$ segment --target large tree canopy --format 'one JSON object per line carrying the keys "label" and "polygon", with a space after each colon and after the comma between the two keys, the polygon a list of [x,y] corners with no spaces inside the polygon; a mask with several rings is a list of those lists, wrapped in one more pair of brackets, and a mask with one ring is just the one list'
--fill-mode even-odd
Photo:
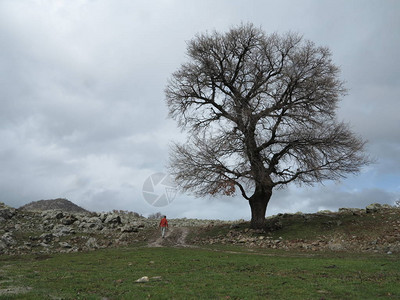
{"label": "large tree canopy", "polygon": [[189,136],[185,144],[174,144],[171,150],[170,169],[180,187],[184,190],[193,192],[198,196],[225,194],[231,195],[238,191],[249,202],[252,213],[251,227],[256,228],[264,227],[266,208],[274,188],[281,187],[291,182],[310,184],[331,179],[339,179],[349,173],[356,173],[369,160],[363,153],[364,141],[351,132],[348,125],[336,119],[337,103],[346,91],[339,77],[339,68],[332,63],[329,48],[320,47],[296,34],[290,33],[283,35],[273,34],[267,35],[259,28],[248,24],[236,27],[223,34],[216,32],[198,35],[188,43],[188,59],[171,77],[165,91],[169,114]]}

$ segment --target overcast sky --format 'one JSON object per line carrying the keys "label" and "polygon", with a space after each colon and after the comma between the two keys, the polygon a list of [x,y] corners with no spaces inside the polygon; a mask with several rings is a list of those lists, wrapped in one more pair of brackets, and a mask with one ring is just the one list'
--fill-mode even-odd
{"label": "overcast sky", "polygon": [[0,0],[0,201],[15,207],[37,200],[63,197],[93,212],[119,209],[135,211],[145,216],[160,211],[171,217],[250,219],[248,202],[240,197],[198,199],[179,193],[171,204],[161,208],[149,205],[141,193],[146,178],[157,172],[166,172],[169,142],[182,138],[173,120],[168,119],[163,90],[169,77],[185,60],[186,42],[199,33],[215,30],[222,32],[237,24],[251,22],[268,33],[294,31],[322,46],[327,46],[332,50],[334,62],[342,69],[341,77],[349,91],[340,103],[338,118],[351,123],[353,131],[369,141],[367,151],[377,161],[357,174],[339,182],[329,182],[309,188],[290,186],[286,189],[275,191],[268,207],[268,215],[284,212],[313,212],[323,209],[336,210],[340,207],[363,207],[374,202],[393,204],[400,196],[400,2],[393,0],[364,1],[334,0],[253,1],[217,0],[188,1],[68,0]]}

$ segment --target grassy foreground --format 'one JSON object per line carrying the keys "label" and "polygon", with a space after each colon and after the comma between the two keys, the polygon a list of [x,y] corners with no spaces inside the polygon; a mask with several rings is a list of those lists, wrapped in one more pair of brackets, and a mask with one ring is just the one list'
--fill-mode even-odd
{"label": "grassy foreground", "polygon": [[[107,249],[84,253],[60,254],[43,256],[0,257],[0,299],[171,299],[363,299],[400,298],[400,262],[398,256],[340,254],[296,255],[292,253],[261,250],[252,251],[241,248],[223,248],[205,249],[183,248],[135,248]],[[143,283],[134,282],[144,276],[148,276],[151,281]]]}

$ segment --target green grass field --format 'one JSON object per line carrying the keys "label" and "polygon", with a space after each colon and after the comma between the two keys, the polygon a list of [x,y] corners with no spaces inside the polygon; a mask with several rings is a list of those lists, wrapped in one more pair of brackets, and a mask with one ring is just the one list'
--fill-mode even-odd
{"label": "green grass field", "polygon": [[[162,247],[158,248],[137,247],[101,250],[83,253],[59,254],[44,256],[31,255],[18,257],[0,257],[0,299],[195,299],[384,299],[389,298],[400,299],[400,263],[398,255],[362,255],[339,253],[309,254],[256,249],[252,250],[238,247],[218,247],[206,249]],[[148,276],[151,281],[143,283],[134,282],[144,276]]]}

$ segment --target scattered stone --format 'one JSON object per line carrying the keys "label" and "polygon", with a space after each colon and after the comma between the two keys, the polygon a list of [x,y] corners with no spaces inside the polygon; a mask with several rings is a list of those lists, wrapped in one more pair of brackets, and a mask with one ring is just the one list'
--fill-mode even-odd
{"label": "scattered stone", "polygon": [[2,203],[1,203],[2,205],[0,207],[0,218],[4,220],[6,220],[10,219],[15,215],[16,211],[14,208],[11,208],[7,206]]}
{"label": "scattered stone", "polygon": [[148,276],[144,276],[140,278],[135,281],[135,282],[140,283],[149,282],[149,277]]}
{"label": "scattered stone", "polygon": [[120,231],[123,233],[138,232],[138,227],[135,226],[130,224],[128,224],[120,228]]}
{"label": "scattered stone", "polygon": [[363,210],[358,208],[339,208],[338,212],[341,214],[344,214],[359,215],[361,214],[366,211]]}
{"label": "scattered stone", "polygon": [[44,234],[40,235],[39,239],[40,239],[46,242],[50,242],[56,237],[51,233],[42,233]]}
{"label": "scattered stone", "polygon": [[4,233],[2,237],[1,236],[1,240],[8,246],[11,246],[16,244],[17,243],[12,234],[13,233],[7,232],[5,233]]}
{"label": "scattered stone", "polygon": [[76,220],[77,222],[77,218],[73,215],[70,215],[66,217],[62,220],[62,224],[65,225],[72,225]]}
{"label": "scattered stone", "polygon": [[72,248],[72,247],[69,243],[65,242],[59,242],[59,245],[63,248]]}
{"label": "scattered stone", "polygon": [[6,243],[4,241],[0,240],[0,250],[6,249],[7,247]]}
{"label": "scattered stone", "polygon": [[99,246],[97,242],[96,238],[92,237],[88,239],[86,243],[86,246],[90,249],[95,249],[99,248]]}
{"label": "scattered stone", "polygon": [[44,220],[49,220],[51,221],[56,219],[58,220],[64,217],[64,215],[62,211],[51,210],[47,210],[42,212],[42,216]]}
{"label": "scattered stone", "polygon": [[58,224],[52,229],[54,236],[55,236],[59,237],[71,234],[75,234],[75,232],[73,228],[64,225]]}
{"label": "scattered stone", "polygon": [[103,229],[104,227],[102,222],[100,218],[98,217],[90,217],[92,218],[84,219],[83,218],[82,223],[79,224],[79,227],[93,230],[97,230],[99,231]]}
{"label": "scattered stone", "polygon": [[339,243],[335,243],[331,242],[328,245],[328,249],[332,251],[343,251],[344,249],[343,245]]}
{"label": "scattered stone", "polygon": [[[203,220],[182,218],[182,219],[169,219],[170,227],[201,227],[207,230],[225,223],[228,232],[212,238],[205,238],[195,237],[195,243],[212,244],[242,244],[249,248],[257,247],[288,250],[293,249],[311,251],[349,251],[385,253],[400,253],[400,219],[396,217],[400,214],[400,209],[385,205],[379,204],[368,208],[374,215],[366,216],[366,209],[341,208],[338,212],[307,214],[298,213],[294,214],[283,214],[267,217],[268,231],[248,229],[240,224],[245,220],[237,221]],[[37,212],[16,210],[5,206],[0,203],[0,254],[15,255],[30,253],[42,253],[71,252],[109,247],[116,247],[130,244],[148,239],[147,234],[142,228],[157,228],[158,220],[148,219],[121,211],[108,213],[73,213],[57,210],[50,210]],[[313,240],[283,238],[273,233],[293,220],[311,224],[309,220],[325,222],[332,233],[328,233]],[[363,217],[368,218],[375,217],[381,221],[386,231],[380,235],[373,235],[351,232],[350,234],[336,231],[336,226],[343,226],[349,222],[357,226],[358,221],[362,222]],[[352,221],[343,218],[342,214],[357,215]]]}
{"label": "scattered stone", "polygon": [[145,228],[145,223],[140,221],[141,222],[136,221],[132,223],[132,227],[133,226],[139,229],[141,228]]}
{"label": "scattered stone", "polygon": [[91,217],[89,219],[85,219],[83,220],[87,223],[99,224],[100,226],[103,222],[101,218],[97,217]]}

